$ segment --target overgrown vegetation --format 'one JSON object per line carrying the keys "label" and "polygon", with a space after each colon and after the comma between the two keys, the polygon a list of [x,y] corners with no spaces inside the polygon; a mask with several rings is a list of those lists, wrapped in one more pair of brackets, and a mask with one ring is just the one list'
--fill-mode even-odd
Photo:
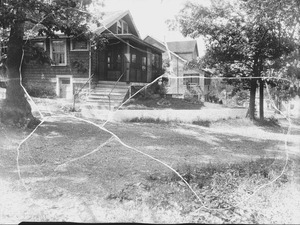
{"label": "overgrown vegetation", "polygon": [[209,127],[211,123],[211,121],[207,120],[196,120],[198,121],[193,121],[192,124],[200,126]]}
{"label": "overgrown vegetation", "polygon": [[165,124],[171,123],[171,121],[165,120],[159,118],[143,117],[137,117],[123,121],[126,122],[130,122],[135,123],[133,122],[144,123],[150,123]]}
{"label": "overgrown vegetation", "polygon": [[25,85],[24,85],[29,95],[33,97],[46,98],[52,98],[56,97],[56,94],[52,86],[47,83],[29,83]]}
{"label": "overgrown vegetation", "polygon": [[[168,216],[172,217],[172,213],[176,212],[177,222],[202,223],[296,223],[297,219],[297,210],[300,205],[299,199],[295,200],[295,194],[299,197],[299,189],[296,189],[293,179],[293,163],[289,160],[284,174],[274,182],[272,182],[281,172],[285,164],[285,160],[272,158],[258,158],[260,159],[250,161],[232,164],[222,164],[218,165],[210,163],[202,167],[193,166],[187,164],[178,166],[178,171],[197,193],[201,199],[201,204],[179,177],[174,173],[164,174],[158,173],[150,175],[145,183],[140,183],[136,185],[129,185],[120,192],[108,196],[108,200],[114,200],[122,202],[134,201],[138,205],[144,204],[158,212],[164,212],[160,220],[170,221]],[[271,182],[272,183],[255,193],[260,186]],[[211,210],[201,208],[202,204]]]}

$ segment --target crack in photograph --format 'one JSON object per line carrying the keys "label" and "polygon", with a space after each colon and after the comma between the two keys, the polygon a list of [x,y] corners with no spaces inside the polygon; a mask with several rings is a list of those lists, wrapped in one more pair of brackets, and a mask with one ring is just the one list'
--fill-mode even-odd
{"label": "crack in photograph", "polygon": [[40,0],[0,0],[0,224],[61,223],[130,223],[171,224],[194,223],[217,224],[300,224],[300,0]]}

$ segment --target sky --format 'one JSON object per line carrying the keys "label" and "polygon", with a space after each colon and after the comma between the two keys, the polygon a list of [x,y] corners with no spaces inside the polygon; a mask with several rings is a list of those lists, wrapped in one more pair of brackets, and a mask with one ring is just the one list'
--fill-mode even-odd
{"label": "sky", "polygon": [[[105,11],[126,10],[130,10],[135,24],[140,33],[142,39],[149,35],[154,37],[161,41],[174,41],[189,40],[192,38],[186,38],[178,31],[169,31],[167,24],[164,22],[168,19],[173,19],[176,14],[180,11],[184,4],[188,0],[104,0],[105,7],[104,8]],[[197,39],[199,52],[200,56],[204,54],[204,43],[202,39]],[[208,0],[192,0],[205,5],[208,5],[210,1]]]}

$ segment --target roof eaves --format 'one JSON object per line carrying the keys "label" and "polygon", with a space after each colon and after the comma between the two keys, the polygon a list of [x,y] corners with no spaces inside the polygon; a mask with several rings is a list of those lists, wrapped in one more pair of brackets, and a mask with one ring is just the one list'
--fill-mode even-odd
{"label": "roof eaves", "polygon": [[120,13],[118,16],[112,19],[107,22],[108,21],[105,21],[109,19],[105,19],[101,21],[98,22],[100,22],[102,26],[95,30],[95,33],[101,34],[103,31],[109,29],[109,27],[110,27],[115,23],[122,18],[127,15],[128,11],[128,10],[124,11],[116,11],[115,14]]}
{"label": "roof eaves", "polygon": [[113,38],[114,37],[118,39],[131,39],[136,41],[137,42],[141,43],[162,53],[163,51],[160,49],[144,41],[138,37],[132,34],[107,34],[106,33],[107,37]]}
{"label": "roof eaves", "polygon": [[140,34],[136,26],[130,11],[128,10],[126,11],[130,18],[134,28],[139,38],[141,38],[140,35]]}
{"label": "roof eaves", "polygon": [[[172,51],[170,50],[168,50],[170,53],[176,57],[184,62],[186,62],[188,61],[184,59]],[[147,37],[149,37],[153,39],[162,45],[165,46],[166,46],[166,44],[167,43],[164,43],[161,41],[153,37],[154,36],[147,35]],[[165,47],[166,48],[165,52],[166,50],[167,52],[167,48]]]}

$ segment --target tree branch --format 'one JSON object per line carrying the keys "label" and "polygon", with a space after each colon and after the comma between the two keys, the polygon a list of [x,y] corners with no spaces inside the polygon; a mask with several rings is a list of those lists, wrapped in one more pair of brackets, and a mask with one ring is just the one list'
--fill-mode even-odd
{"label": "tree branch", "polygon": [[26,22],[32,22],[30,23],[36,24],[40,23],[40,22],[30,18],[26,18],[25,17],[24,22],[28,21]]}

